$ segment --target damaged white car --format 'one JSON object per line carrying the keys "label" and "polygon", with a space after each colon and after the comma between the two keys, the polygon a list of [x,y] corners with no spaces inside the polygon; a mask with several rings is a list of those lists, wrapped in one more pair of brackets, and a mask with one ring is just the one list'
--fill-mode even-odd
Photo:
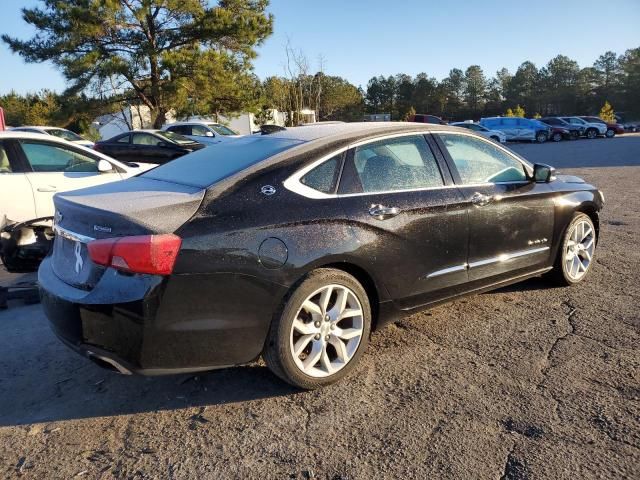
{"label": "damaged white car", "polygon": [[12,131],[0,132],[0,257],[8,271],[28,271],[34,269],[49,250],[53,236],[51,227],[54,214],[53,195],[58,192],[73,190],[119,180],[136,175],[157,165],[120,162],[95,151],[49,135]]}

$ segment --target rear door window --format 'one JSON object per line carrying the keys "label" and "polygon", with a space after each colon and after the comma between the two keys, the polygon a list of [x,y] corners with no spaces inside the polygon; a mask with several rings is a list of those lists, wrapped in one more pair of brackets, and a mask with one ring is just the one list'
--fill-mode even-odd
{"label": "rear door window", "polygon": [[[201,137],[210,136],[214,136],[212,132],[206,127],[201,125],[194,125],[192,126],[191,127],[191,135],[196,136],[203,136]],[[180,132],[175,132],[178,133]]]}
{"label": "rear door window", "polygon": [[370,193],[422,189],[444,186],[444,182],[435,158],[423,136],[406,136],[373,142],[356,148],[352,160],[351,171],[355,170],[354,175],[349,175],[348,183],[341,189],[341,193]]}

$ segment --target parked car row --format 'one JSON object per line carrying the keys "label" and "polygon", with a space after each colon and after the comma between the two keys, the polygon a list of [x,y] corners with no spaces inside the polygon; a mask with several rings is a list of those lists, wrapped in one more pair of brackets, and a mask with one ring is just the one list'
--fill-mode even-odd
{"label": "parked car row", "polygon": [[[451,125],[476,131],[482,135],[502,143],[506,141],[532,141],[543,143],[549,140],[557,142],[582,137],[592,139],[602,136],[609,138],[625,132],[625,127],[618,123],[608,123],[596,116],[550,116],[537,119],[530,119],[518,117],[494,117],[482,118],[478,124],[471,121],[449,123]],[[448,124],[442,118],[433,115],[417,114],[409,118],[410,122],[437,124]]]}

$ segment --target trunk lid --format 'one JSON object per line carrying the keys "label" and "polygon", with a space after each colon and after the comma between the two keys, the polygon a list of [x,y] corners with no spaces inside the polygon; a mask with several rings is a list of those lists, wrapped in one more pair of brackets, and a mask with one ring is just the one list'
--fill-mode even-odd
{"label": "trunk lid", "polygon": [[112,238],[125,236],[167,233],[173,233],[194,215],[202,202],[205,190],[200,188],[140,177],[135,177],[130,179],[89,188],[58,194],[54,197],[55,213],[54,217],[56,236],[53,247],[52,262],[54,272],[62,281],[79,288],[90,290],[95,286],[106,269],[95,264],[88,257],[87,243],[94,239]]}

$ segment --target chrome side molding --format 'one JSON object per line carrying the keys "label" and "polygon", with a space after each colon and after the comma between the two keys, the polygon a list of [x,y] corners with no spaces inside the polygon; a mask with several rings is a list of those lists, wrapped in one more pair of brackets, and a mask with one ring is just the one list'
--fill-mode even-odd
{"label": "chrome side molding", "polygon": [[454,266],[439,270],[428,274],[421,278],[428,279],[448,274],[466,270],[496,263],[508,261],[517,258],[543,252],[549,250],[548,246],[517,251],[486,259]]}

